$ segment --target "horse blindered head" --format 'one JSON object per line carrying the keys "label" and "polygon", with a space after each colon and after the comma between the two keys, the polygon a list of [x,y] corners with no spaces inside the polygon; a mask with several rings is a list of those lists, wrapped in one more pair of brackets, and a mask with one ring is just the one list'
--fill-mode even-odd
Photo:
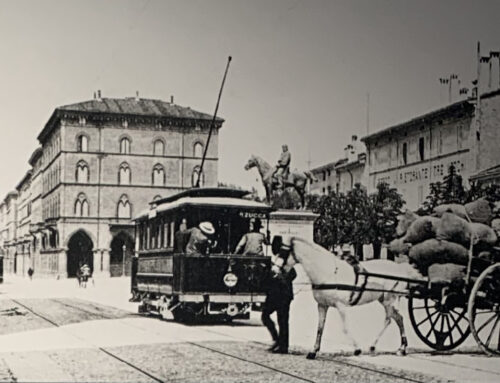
{"label": "horse blindered head", "polygon": [[245,170],[248,170],[253,167],[256,166],[256,160],[254,156],[252,155],[247,162],[244,167]]}

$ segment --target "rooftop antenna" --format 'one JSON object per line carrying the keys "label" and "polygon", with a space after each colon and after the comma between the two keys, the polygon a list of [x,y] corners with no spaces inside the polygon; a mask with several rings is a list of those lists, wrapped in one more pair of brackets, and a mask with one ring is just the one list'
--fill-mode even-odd
{"label": "rooftop antenna", "polygon": [[200,184],[200,180],[201,178],[209,144],[212,135],[213,127],[214,129],[217,114],[222,93],[225,82],[229,67],[232,58],[230,55],[228,58],[226,67],[219,93],[212,121],[210,127],[207,142],[205,146],[203,155],[202,160],[198,174],[197,182],[196,183],[195,188],[199,188]]}
{"label": "rooftop antenna", "polygon": [[370,116],[370,94],[368,91],[367,96],[367,110],[366,121],[366,125],[367,135],[369,135]]}

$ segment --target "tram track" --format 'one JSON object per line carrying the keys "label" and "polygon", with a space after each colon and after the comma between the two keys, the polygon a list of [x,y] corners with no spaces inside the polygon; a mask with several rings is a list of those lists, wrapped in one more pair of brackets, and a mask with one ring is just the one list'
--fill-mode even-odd
{"label": "tram track", "polygon": [[[301,381],[313,383],[316,381],[273,366],[268,363],[265,363],[218,349],[209,345],[191,341],[185,341],[185,343],[198,348],[230,358],[254,365]],[[416,383],[425,383],[427,380],[414,379],[406,375],[387,371],[351,362],[343,358],[333,358],[321,355],[318,360],[327,361],[338,365],[389,378]],[[97,349],[112,358],[126,365],[147,377],[157,382],[162,383],[167,382],[130,361],[103,347],[92,345]],[[53,301],[68,308],[76,310],[85,314],[108,320],[117,318],[74,305],[59,299],[50,299]],[[13,302],[23,307],[34,315],[56,327],[61,328],[62,325],[35,310],[31,307],[16,300],[12,299]],[[219,335],[241,341],[244,340],[260,346],[268,346],[268,344],[226,334],[222,332],[200,327],[197,328],[202,331]],[[124,325],[146,332],[151,332],[157,335],[162,335],[162,334],[149,328],[124,322]],[[77,336],[73,333],[69,333],[82,341],[89,343],[86,339]]]}
{"label": "tram track", "polygon": [[[92,345],[97,349],[112,358],[126,365],[145,376],[159,383],[166,383],[166,381],[158,377],[136,365],[124,359],[112,352],[100,346]],[[64,331],[61,327],[62,326],[44,315],[37,312],[32,308],[22,303],[15,299],[11,299],[14,303],[24,308],[31,313],[37,317]],[[83,341],[89,343],[85,338],[79,337],[73,333],[69,333],[73,336]],[[66,305],[69,306],[74,307],[76,306]]]}

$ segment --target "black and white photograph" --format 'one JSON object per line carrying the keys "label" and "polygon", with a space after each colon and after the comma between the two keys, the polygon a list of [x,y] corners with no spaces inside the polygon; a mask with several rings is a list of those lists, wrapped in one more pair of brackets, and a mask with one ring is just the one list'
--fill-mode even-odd
{"label": "black and white photograph", "polygon": [[0,0],[0,382],[93,383],[226,383],[289,382],[500,383],[500,1],[487,0]]}

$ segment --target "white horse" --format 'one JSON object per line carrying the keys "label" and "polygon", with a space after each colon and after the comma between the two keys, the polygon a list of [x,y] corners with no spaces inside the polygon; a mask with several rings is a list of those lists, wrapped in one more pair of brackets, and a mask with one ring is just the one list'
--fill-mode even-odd
{"label": "white horse", "polygon": [[[311,282],[313,289],[313,295],[318,305],[318,323],[317,336],[313,351],[307,355],[307,359],[314,359],[319,350],[327,313],[329,307],[334,307],[338,309],[342,323],[343,331],[354,347],[354,354],[359,355],[361,350],[357,343],[348,331],[345,320],[345,309],[354,304],[361,305],[376,301],[380,302],[384,308],[386,317],[384,326],[369,349],[374,352],[377,343],[393,319],[399,328],[401,337],[401,345],[397,351],[398,355],[406,355],[407,341],[403,322],[403,318],[395,306],[401,295],[390,291],[404,291],[408,287],[406,282],[374,277],[368,277],[365,283],[364,275],[358,278],[358,291],[352,291],[334,288],[325,285],[338,285],[343,287],[356,286],[356,273],[352,265],[342,260],[319,245],[298,237],[286,237],[281,241],[275,237],[273,244],[273,252],[279,251],[274,267],[287,272],[298,262],[302,265]],[[359,263],[366,272],[412,279],[423,279],[422,275],[410,265],[406,263],[399,264],[388,260],[374,260]],[[375,289],[381,291],[369,291],[369,289]]]}

